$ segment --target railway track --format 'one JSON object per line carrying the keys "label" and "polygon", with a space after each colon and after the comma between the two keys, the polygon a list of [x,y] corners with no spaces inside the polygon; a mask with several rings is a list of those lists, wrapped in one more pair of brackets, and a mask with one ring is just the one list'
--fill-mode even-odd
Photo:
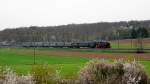
{"label": "railway track", "polygon": [[96,50],[109,51],[115,51],[113,52],[117,51],[120,52],[118,51],[122,52],[120,51],[129,52],[150,52],[150,48],[139,49],[135,48],[104,48],[106,49],[102,48],[81,48],[79,49],[88,50]]}

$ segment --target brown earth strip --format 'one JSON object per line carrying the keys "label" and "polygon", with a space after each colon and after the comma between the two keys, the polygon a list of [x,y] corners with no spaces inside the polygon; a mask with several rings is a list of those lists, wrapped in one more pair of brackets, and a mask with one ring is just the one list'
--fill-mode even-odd
{"label": "brown earth strip", "polygon": [[90,58],[112,58],[116,59],[121,58],[134,58],[140,60],[150,60],[150,53],[139,53],[141,54],[133,53],[84,53],[80,52],[66,51],[38,51],[40,52],[36,52],[36,54],[45,54],[51,56],[76,56]]}
{"label": "brown earth strip", "polygon": [[[129,59],[134,58],[140,60],[150,60],[150,53],[139,53],[141,54],[133,53],[89,53],[91,52],[85,53],[77,51],[62,51],[60,50],[56,51],[42,50],[44,51],[38,50],[37,49],[35,53],[36,55],[40,55],[45,56],[43,55],[48,56],[76,56],[77,58],[77,56],[81,57],[90,58],[111,58],[115,59],[122,58],[128,58]],[[33,50],[28,50],[26,51],[22,50],[21,52],[17,52],[18,54],[22,54],[26,53],[27,55],[27,53],[31,55],[33,54]]]}

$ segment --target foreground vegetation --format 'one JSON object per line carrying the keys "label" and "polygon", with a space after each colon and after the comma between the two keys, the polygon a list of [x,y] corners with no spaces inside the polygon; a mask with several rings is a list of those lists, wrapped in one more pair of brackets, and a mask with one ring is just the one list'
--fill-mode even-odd
{"label": "foreground vegetation", "polygon": [[113,84],[111,83],[120,84],[149,84],[148,81],[148,77],[142,66],[138,64],[135,63],[137,62],[127,62],[121,61],[119,63],[119,60],[114,62],[105,62],[107,61],[100,62],[99,60],[95,60],[88,63],[83,67],[80,70],[78,74],[77,72],[77,77],[75,78],[62,78],[60,74],[61,70],[59,69],[56,70],[52,67],[46,64],[34,65],[30,73],[25,75],[18,75],[8,67],[0,67],[0,84]]}

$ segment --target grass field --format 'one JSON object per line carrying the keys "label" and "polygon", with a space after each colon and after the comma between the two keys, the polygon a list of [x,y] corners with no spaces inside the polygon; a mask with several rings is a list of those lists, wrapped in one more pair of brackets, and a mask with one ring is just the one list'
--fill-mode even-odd
{"label": "grass field", "polygon": [[[131,45],[131,43],[120,43],[119,46],[119,48],[136,48],[138,47],[134,44]],[[114,48],[118,48],[118,44],[113,42],[112,44],[111,42],[111,47]],[[143,48],[150,48],[150,44],[143,44]]]}
{"label": "grass field", "polygon": [[[84,54],[97,53],[97,54],[108,53],[101,50],[94,50],[74,49],[70,49],[64,48],[66,49],[56,48],[37,48],[35,54],[35,60],[36,64],[47,64],[57,70],[57,69],[62,71],[59,73],[63,76],[61,77],[69,78],[76,77],[78,72],[85,64],[87,62],[94,59],[95,58],[89,58],[85,57],[77,56],[79,54],[80,55]],[[34,51],[33,49],[19,48],[1,48],[0,51],[0,63],[1,65],[5,65],[9,66],[19,74],[26,74],[31,71],[31,70],[33,66],[34,60]],[[149,75],[150,77],[150,61],[146,61],[142,60],[143,61],[139,61],[139,63],[144,65],[145,67],[145,69]],[[113,52],[109,52],[110,55]],[[69,54],[72,53],[74,54]],[[65,50],[65,54],[64,52]],[[74,53],[75,51],[75,55]],[[77,52],[78,54],[76,54]],[[66,53],[67,52],[69,53]],[[73,55],[75,56],[72,56]]]}
{"label": "grass field", "polygon": [[[131,39],[133,40],[129,39],[122,39],[124,40],[119,40],[119,43],[118,40],[110,41],[111,43],[111,47],[114,48],[119,48],[117,47],[122,48],[137,48],[137,46],[138,40],[136,39]],[[150,38],[144,38],[142,41],[143,48],[150,48]]]}
{"label": "grass field", "polygon": [[[78,57],[66,56],[54,56],[42,54],[36,54],[35,60],[36,64],[47,64],[52,67],[56,69],[62,70],[61,71],[61,73],[60,73],[63,77],[67,78],[68,77],[76,76],[78,71],[79,71],[82,66],[83,68],[84,63],[88,62],[91,59],[87,58],[83,58],[76,56]],[[34,60],[33,49],[16,49],[6,48],[2,49],[1,47],[0,52],[0,65],[5,66],[6,66],[6,65],[10,67],[19,74],[26,74],[31,71],[31,70],[33,66]],[[40,51],[44,51],[48,49],[40,49],[38,50],[35,51],[38,52],[40,50]],[[59,52],[60,48],[59,50],[58,48],[58,54]],[[55,50],[57,50],[56,48]]]}

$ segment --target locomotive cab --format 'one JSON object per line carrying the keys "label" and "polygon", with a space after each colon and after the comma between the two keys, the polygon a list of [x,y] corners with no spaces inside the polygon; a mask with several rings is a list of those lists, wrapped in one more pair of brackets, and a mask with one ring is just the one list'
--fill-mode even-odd
{"label": "locomotive cab", "polygon": [[96,48],[111,48],[110,43],[108,42],[96,42]]}

